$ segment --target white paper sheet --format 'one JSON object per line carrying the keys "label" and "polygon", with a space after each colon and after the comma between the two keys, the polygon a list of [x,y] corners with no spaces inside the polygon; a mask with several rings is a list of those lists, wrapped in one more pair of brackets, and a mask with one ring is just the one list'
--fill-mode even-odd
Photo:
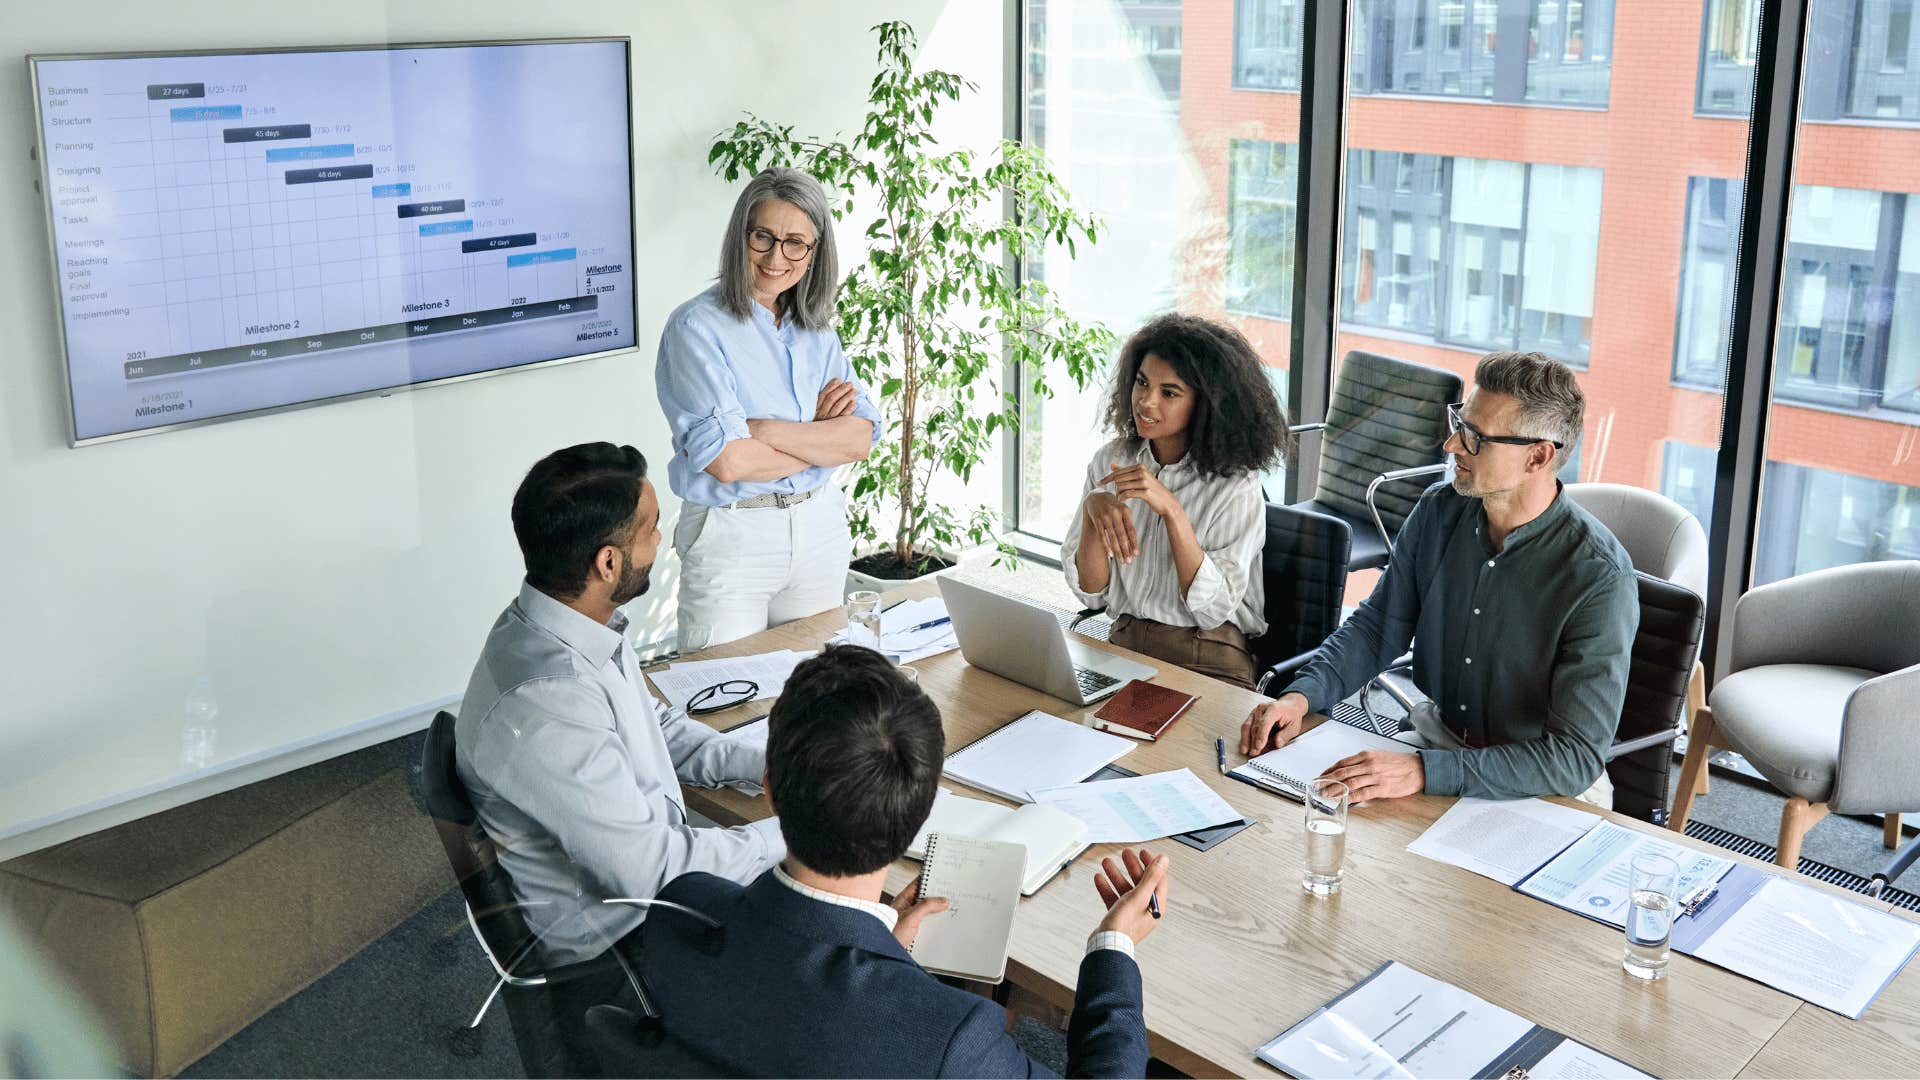
{"label": "white paper sheet", "polygon": [[1530,1080],[1654,1080],[1651,1076],[1611,1057],[1571,1039],[1565,1039],[1526,1072]]}
{"label": "white paper sheet", "polygon": [[706,688],[731,680],[748,680],[757,684],[758,692],[752,700],[764,700],[777,697],[795,667],[814,653],[789,650],[730,658],[675,663],[665,668],[651,670],[646,673],[655,688],[672,707],[684,708],[689,700]]}
{"label": "white paper sheet", "polygon": [[1571,845],[1598,822],[1601,816],[1539,799],[1504,801],[1461,798],[1407,848],[1414,854],[1459,867],[1512,886]]}
{"label": "white paper sheet", "polygon": [[1603,820],[1554,860],[1549,862],[1519,886],[1521,892],[1579,912],[1623,929],[1629,905],[1632,857],[1642,852],[1656,852],[1673,858],[1681,870],[1674,896],[1685,899],[1700,883],[1718,881],[1733,865],[1731,861],[1680,844],[1653,837]]}
{"label": "white paper sheet", "polygon": [[1291,1075],[1326,1080],[1389,1077],[1407,1079],[1473,1076],[1534,1029],[1531,1022],[1465,991],[1394,961],[1362,986],[1258,1050],[1259,1058]]}
{"label": "white paper sheet", "polygon": [[1032,802],[1031,792],[1077,783],[1115,761],[1138,744],[1134,740],[1106,733],[1035,710],[947,757],[943,771],[947,777],[1016,802]]}
{"label": "white paper sheet", "polygon": [[[958,641],[943,599],[932,597],[905,601],[882,611],[882,641],[880,650],[897,663],[905,663],[957,649]],[[864,630],[857,638],[850,638],[848,629],[844,627],[830,639],[834,644],[855,640],[857,644],[870,645],[864,638]],[[929,622],[938,622],[935,626],[913,629]]]}
{"label": "white paper sheet", "polygon": [[1052,805],[1088,824],[1088,839],[1096,843],[1136,843],[1241,820],[1241,815],[1187,768],[1146,775],[1074,784],[1032,792],[1034,802]]}
{"label": "white paper sheet", "polygon": [[1920,941],[1920,924],[1780,877],[1767,882],[1693,952],[1696,957],[1757,980],[1847,1017],[1858,1018],[1875,996],[1911,957]]}

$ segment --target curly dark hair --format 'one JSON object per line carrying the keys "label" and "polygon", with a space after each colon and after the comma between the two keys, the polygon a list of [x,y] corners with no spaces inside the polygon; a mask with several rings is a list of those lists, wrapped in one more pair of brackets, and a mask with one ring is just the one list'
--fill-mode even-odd
{"label": "curly dark hair", "polygon": [[1120,437],[1139,439],[1133,423],[1132,390],[1140,366],[1150,352],[1172,366],[1179,378],[1193,389],[1195,398],[1188,426],[1188,459],[1202,475],[1219,476],[1269,468],[1294,451],[1294,440],[1256,350],[1237,329],[1200,317],[1170,313],[1149,321],[1127,341],[1120,352],[1106,412],[1106,426]]}

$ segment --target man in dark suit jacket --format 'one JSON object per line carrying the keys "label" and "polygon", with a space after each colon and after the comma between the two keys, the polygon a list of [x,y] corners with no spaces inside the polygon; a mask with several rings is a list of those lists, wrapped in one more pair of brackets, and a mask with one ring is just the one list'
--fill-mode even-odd
{"label": "man in dark suit jacket", "polygon": [[[770,716],[766,783],[788,847],[788,859],[745,887],[707,873],[686,873],[658,894],[719,920],[715,929],[671,909],[656,909],[642,928],[642,973],[669,1037],[727,1074],[790,1076],[952,1076],[1015,1077],[1053,1075],[1006,1034],[1004,1010],[990,1000],[943,983],[917,966],[908,949],[923,919],[947,907],[942,898],[920,899],[913,885],[890,905],[881,902],[888,867],[902,855],[930,812],[945,754],[938,708],[876,652],[853,646],[831,646],[794,670]],[[1120,863],[1108,858],[1094,882],[1108,910],[1091,937],[1080,970],[1068,1035],[1070,1075],[1142,1077],[1148,1060],[1141,978],[1132,948],[1156,927],[1168,891],[1167,857],[1126,850]]]}

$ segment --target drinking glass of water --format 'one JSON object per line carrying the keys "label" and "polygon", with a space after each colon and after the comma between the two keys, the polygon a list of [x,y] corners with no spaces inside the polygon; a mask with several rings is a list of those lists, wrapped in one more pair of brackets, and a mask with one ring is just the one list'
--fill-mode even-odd
{"label": "drinking glass of water", "polygon": [[1306,792],[1304,818],[1307,841],[1306,871],[1303,880],[1303,889],[1316,896],[1329,896],[1339,892],[1342,881],[1349,792],[1343,782],[1320,778],[1312,781]]}
{"label": "drinking glass of water", "polygon": [[1653,980],[1665,979],[1670,956],[1670,939],[1676,904],[1675,894],[1679,870],[1677,863],[1668,856],[1651,852],[1634,855],[1630,863],[1630,904],[1626,924],[1626,948],[1623,963],[1624,971],[1638,979]]}
{"label": "drinking glass of water", "polygon": [[879,650],[881,641],[881,597],[878,592],[867,590],[858,590],[847,593],[845,605],[849,643]]}

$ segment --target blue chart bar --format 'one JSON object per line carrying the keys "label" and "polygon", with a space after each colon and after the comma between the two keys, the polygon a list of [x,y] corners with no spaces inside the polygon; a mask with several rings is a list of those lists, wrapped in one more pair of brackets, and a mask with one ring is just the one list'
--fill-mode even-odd
{"label": "blue chart bar", "polygon": [[576,259],[576,248],[566,248],[539,252],[509,255],[507,259],[507,266],[510,268],[556,262],[569,261]]}
{"label": "blue chart bar", "polygon": [[215,120],[235,120],[243,117],[243,108],[239,104],[229,106],[208,106],[178,107],[170,109],[170,118],[172,122],[185,122]]}
{"label": "blue chart bar", "polygon": [[420,236],[424,237],[458,233],[471,233],[475,225],[471,219],[438,222],[420,225],[418,231]]}
{"label": "blue chart bar", "polygon": [[411,195],[410,183],[403,182],[383,185],[374,185],[371,189],[371,195],[375,198],[404,197]]}
{"label": "blue chart bar", "polygon": [[351,157],[354,152],[354,144],[330,144],[317,146],[272,148],[265,150],[268,163],[321,159],[335,157]]}

